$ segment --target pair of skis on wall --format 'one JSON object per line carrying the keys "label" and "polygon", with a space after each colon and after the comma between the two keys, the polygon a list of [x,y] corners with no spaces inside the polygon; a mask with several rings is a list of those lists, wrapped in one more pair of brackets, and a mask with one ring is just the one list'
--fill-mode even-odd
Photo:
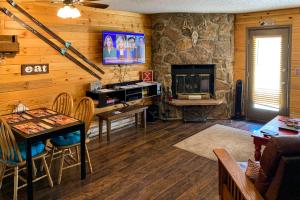
{"label": "pair of skis on wall", "polygon": [[51,36],[66,47],[67,48],[61,48],[32,27],[27,24],[23,21],[17,17],[7,9],[5,8],[1,8],[1,11],[26,29],[31,32],[42,40],[49,45],[54,49],[74,63],[93,76],[101,81],[101,77],[89,68],[83,64],[70,54],[67,51],[69,50],[91,66],[96,70],[104,75],[104,71],[97,67],[95,64],[88,60],[88,59],[72,46],[70,42],[65,41],[59,36],[52,31],[36,19],[19,6],[12,0],[7,0],[7,2],[27,17],[38,26],[41,28]]}

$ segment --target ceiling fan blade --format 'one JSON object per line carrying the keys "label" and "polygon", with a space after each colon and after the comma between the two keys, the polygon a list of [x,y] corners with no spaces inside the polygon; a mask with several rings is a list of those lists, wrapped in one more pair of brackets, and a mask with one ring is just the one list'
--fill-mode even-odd
{"label": "ceiling fan blade", "polygon": [[96,3],[101,4],[101,0],[79,0],[79,3]]}
{"label": "ceiling fan blade", "polygon": [[79,5],[83,5],[84,6],[96,8],[105,9],[109,7],[109,5],[105,4],[96,3],[92,2],[88,2],[84,1],[86,2],[80,2]]}
{"label": "ceiling fan blade", "polygon": [[52,0],[51,3],[63,3],[63,0]]}
{"label": "ceiling fan blade", "polygon": [[47,1],[43,0],[29,0],[25,2],[32,3],[36,3],[34,2],[39,3],[61,3],[64,1],[62,0],[51,0]]}

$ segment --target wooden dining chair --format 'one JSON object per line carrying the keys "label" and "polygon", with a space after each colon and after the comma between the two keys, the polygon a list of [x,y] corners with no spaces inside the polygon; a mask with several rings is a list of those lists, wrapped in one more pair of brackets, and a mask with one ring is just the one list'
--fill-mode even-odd
{"label": "wooden dining chair", "polygon": [[[73,99],[71,95],[68,93],[64,92],[59,94],[58,95],[53,102],[52,106],[52,110],[65,115],[69,116],[72,114],[73,108]],[[52,148],[52,146],[49,139],[44,143],[46,143],[46,147],[49,152],[49,154],[45,157],[49,158],[48,157],[53,149],[54,152],[54,153],[58,153],[57,152],[55,148]],[[50,161],[49,168],[51,167],[51,163]],[[41,171],[43,168],[43,166],[41,166]]]}
{"label": "wooden dining chair", "polygon": [[[60,151],[60,155],[55,158],[52,150],[50,162],[51,162],[55,159],[60,159],[60,164],[58,178],[58,184],[62,183],[61,182],[63,170],[80,165],[80,156],[79,152],[80,144],[80,133],[81,132],[77,131],[72,133],[66,133],[65,135],[54,138],[51,141],[53,147]],[[94,104],[92,99],[88,97],[85,97],[80,100],[74,112],[74,118],[85,122],[85,134],[87,135],[94,113]],[[87,160],[91,174],[93,171],[92,166],[87,146],[87,143],[90,141],[87,137],[85,146],[86,150],[86,154]]]}
{"label": "wooden dining chair", "polygon": [[53,110],[59,113],[69,116],[71,115],[73,107],[73,99],[71,95],[65,92],[61,93],[55,98],[55,99],[52,105],[52,110]]}
{"label": "wooden dining chair", "polygon": [[[0,116],[0,189],[1,189],[3,178],[13,175],[14,177],[14,190],[13,199],[17,200],[17,194],[18,190],[22,188],[27,186],[27,182],[25,178],[24,178],[18,173],[26,171],[26,143],[22,142],[17,143],[10,127],[4,119]],[[46,161],[45,156],[46,155],[45,146],[42,142],[38,142],[32,145],[32,157],[33,161],[41,159],[44,167],[45,175],[43,175],[34,179],[33,182],[35,182],[44,178],[47,176],[50,187],[53,187],[53,184]],[[19,179],[25,183],[19,186]]]}

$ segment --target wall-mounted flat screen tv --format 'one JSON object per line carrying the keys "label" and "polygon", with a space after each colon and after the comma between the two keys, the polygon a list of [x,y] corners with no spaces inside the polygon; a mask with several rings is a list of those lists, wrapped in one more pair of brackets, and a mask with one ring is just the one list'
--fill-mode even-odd
{"label": "wall-mounted flat screen tv", "polygon": [[102,35],[103,37],[103,59],[102,63],[105,65],[126,64],[141,64],[145,63],[145,35],[140,33],[117,32],[103,31]]}

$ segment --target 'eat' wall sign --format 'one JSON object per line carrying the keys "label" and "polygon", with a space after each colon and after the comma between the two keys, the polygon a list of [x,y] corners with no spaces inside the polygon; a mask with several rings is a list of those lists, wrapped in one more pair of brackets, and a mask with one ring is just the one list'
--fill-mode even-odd
{"label": "'eat' wall sign", "polygon": [[27,75],[44,74],[48,74],[49,72],[49,64],[24,64],[22,65],[21,66],[21,74],[23,75]]}

